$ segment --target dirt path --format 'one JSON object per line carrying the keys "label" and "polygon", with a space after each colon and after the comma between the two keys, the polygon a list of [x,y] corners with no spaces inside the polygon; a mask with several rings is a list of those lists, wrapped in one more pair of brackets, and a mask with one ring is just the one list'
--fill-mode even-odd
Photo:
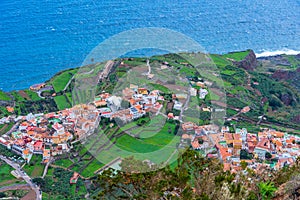
{"label": "dirt path", "polygon": [[48,170],[48,168],[52,161],[52,159],[51,157],[48,163],[47,163],[44,169],[44,171],[42,177],[43,179],[46,175]]}
{"label": "dirt path", "polygon": [[6,129],[8,125],[9,124],[5,124],[0,130],[0,133]]}
{"label": "dirt path", "polygon": [[0,187],[4,185],[9,185],[14,183],[18,180],[14,179],[12,180],[8,180],[4,182],[2,182],[0,183]]}
{"label": "dirt path", "polygon": [[32,100],[31,99],[28,95],[27,93],[22,90],[18,91],[18,93],[24,98],[28,100]]}
{"label": "dirt path", "polygon": [[14,185],[2,187],[0,188],[0,192],[3,192],[11,190],[19,190],[23,189],[27,190],[25,189],[30,189],[30,186],[27,184],[14,184]]}

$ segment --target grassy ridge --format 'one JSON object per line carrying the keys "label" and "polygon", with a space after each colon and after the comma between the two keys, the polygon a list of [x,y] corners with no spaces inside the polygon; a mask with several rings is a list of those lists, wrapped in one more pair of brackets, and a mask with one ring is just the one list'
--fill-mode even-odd
{"label": "grassy ridge", "polygon": [[78,69],[70,69],[72,70],[67,70],[60,73],[53,77],[50,81],[51,85],[52,84],[55,91],[56,92],[62,91],[65,87],[71,78],[77,73]]}
{"label": "grassy ridge", "polygon": [[8,101],[12,99],[4,92],[0,90],[0,100]]}

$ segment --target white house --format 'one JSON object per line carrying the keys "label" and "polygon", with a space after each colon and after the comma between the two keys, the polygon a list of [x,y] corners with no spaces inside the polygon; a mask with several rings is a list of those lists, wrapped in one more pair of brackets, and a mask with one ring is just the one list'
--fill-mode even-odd
{"label": "white house", "polygon": [[208,93],[209,92],[205,89],[202,89],[202,87],[199,91],[199,98],[201,99],[205,99],[205,98]]}
{"label": "white house", "polygon": [[179,110],[181,110],[183,104],[181,102],[177,101],[175,101],[174,108],[174,109]]}

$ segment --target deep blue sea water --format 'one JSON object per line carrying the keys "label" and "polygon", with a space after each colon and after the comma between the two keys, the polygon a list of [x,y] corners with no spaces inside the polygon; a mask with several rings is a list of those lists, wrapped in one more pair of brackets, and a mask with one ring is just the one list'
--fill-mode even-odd
{"label": "deep blue sea water", "polygon": [[279,1],[269,0],[189,0],[155,0],[151,1],[139,0],[132,1],[128,0],[59,0],[14,0],[0,0],[0,89],[7,91],[27,88],[32,84],[45,81],[59,71],[63,69],[79,66],[90,51],[101,42],[117,33],[135,28],[150,27],[162,27],[172,29],[187,35],[201,44],[208,52],[217,53],[225,53],[231,51],[251,49],[258,53],[269,51],[288,50],[300,51],[300,0],[283,0]]}

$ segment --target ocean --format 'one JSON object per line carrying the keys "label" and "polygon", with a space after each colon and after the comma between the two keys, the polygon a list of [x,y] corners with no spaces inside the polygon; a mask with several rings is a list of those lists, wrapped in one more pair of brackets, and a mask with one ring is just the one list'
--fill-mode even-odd
{"label": "ocean", "polygon": [[0,0],[0,89],[6,91],[17,90],[27,88],[33,84],[43,82],[61,70],[79,66],[91,50],[104,40],[118,33],[135,28],[154,27],[161,27],[171,29],[182,33],[192,38],[203,46],[206,51],[213,53],[224,53],[241,50],[252,49],[259,55],[267,55],[285,52],[294,54],[300,52],[300,0],[284,0],[280,1],[266,0],[196,0],[155,0],[151,1],[139,0],[132,1],[128,0],[67,0],[43,0],[39,1],[29,0]]}

